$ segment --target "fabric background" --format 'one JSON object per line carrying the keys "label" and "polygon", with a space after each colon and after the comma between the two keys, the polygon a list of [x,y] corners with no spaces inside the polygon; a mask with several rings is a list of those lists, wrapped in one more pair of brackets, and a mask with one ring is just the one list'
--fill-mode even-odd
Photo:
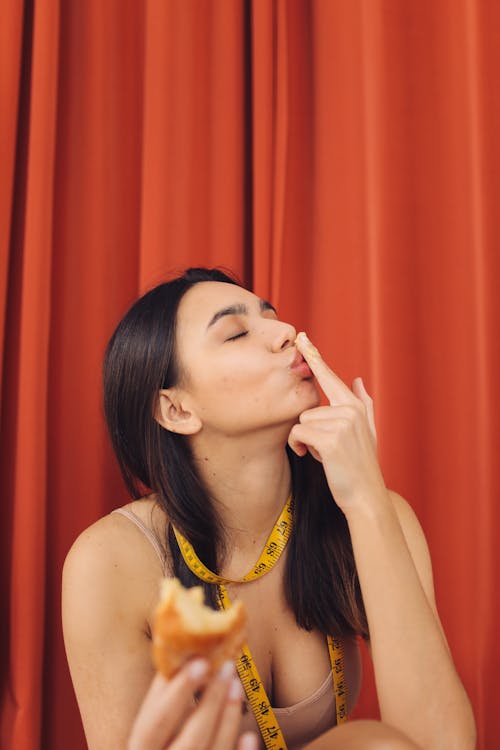
{"label": "fabric background", "polygon": [[[433,557],[438,604],[457,666],[473,703],[483,750],[500,748],[497,676],[500,664],[496,623],[500,617],[495,575],[499,570],[499,401],[500,361],[498,320],[500,155],[500,3],[493,0],[92,0],[3,0],[0,27],[0,287],[2,523],[0,527],[2,663],[1,745],[15,750],[85,748],[63,649],[60,622],[60,571],[69,546],[84,527],[127,500],[106,437],[101,408],[100,369],[105,342],[128,305],[144,290],[189,265],[229,265],[255,292],[272,300],[283,317],[309,333],[337,373],[348,383],[361,374],[375,400],[381,461],[387,484],[409,500],[425,529]],[[377,715],[373,683],[367,678],[357,716]]]}

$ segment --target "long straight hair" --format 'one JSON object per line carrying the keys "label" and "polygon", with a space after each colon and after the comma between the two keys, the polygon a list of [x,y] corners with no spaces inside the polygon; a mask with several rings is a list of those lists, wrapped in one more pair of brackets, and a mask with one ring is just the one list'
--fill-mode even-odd
{"label": "long straight hair", "polygon": [[[218,608],[217,588],[212,584],[201,583],[184,562],[172,528],[172,524],[188,539],[205,565],[217,573],[224,557],[224,529],[208,490],[196,469],[188,437],[165,430],[154,417],[160,389],[173,387],[179,382],[180,374],[176,350],[176,323],[178,307],[184,294],[195,284],[210,281],[238,284],[236,279],[218,269],[190,268],[182,275],[149,291],[134,304],[119,323],[107,347],[104,362],[104,409],[111,440],[126,485],[132,497],[137,499],[153,491],[168,520],[165,544],[173,565],[173,572],[185,586],[203,585],[207,603]],[[294,523],[288,546],[284,585],[287,602],[293,611],[298,625],[307,630],[316,629],[324,634],[368,637],[368,628],[346,518],[334,501],[321,466],[308,454],[300,459],[287,447],[291,470],[294,505]]]}

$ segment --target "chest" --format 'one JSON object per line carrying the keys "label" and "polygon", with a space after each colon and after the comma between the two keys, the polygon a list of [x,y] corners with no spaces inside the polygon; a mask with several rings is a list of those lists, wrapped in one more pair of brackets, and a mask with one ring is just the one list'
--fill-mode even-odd
{"label": "chest", "polygon": [[287,604],[280,571],[277,570],[254,582],[228,586],[227,590],[231,601],[242,600],[246,606],[248,617],[248,645],[270,701],[274,707],[288,707],[296,704],[312,695],[331,673],[331,667],[326,637],[316,631],[308,632],[298,626],[293,612]]}

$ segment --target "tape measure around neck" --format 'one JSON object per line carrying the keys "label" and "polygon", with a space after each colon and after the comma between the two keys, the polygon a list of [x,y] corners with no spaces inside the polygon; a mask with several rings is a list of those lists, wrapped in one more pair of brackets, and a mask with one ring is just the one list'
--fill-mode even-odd
{"label": "tape measure around neck", "polygon": [[209,570],[198,557],[194,549],[187,539],[174,527],[173,528],[183,558],[189,568],[202,580],[208,583],[223,584],[249,582],[257,579],[271,570],[278,560],[288,541],[293,526],[293,501],[290,495],[265,544],[262,552],[253,569],[242,578],[238,580],[229,579],[218,575]]}
{"label": "tape measure around neck", "polygon": [[[267,750],[288,750],[282,731],[277,720],[249,648],[245,643],[242,649],[242,653],[236,664],[237,670]],[[328,636],[327,640],[332,672],[333,687],[336,703],[336,716],[337,726],[347,721],[347,689],[344,672],[344,651],[341,639]],[[220,600],[222,608],[227,609],[230,605],[230,601],[225,585],[219,585]]]}
{"label": "tape measure around neck", "polygon": [[[210,571],[199,559],[190,543],[174,527],[174,532],[184,560],[192,572],[205,582],[218,584],[221,605],[224,609],[230,607],[230,600],[224,584],[248,582],[259,578],[271,569],[277,561],[286,545],[292,529],[293,521],[293,504],[290,496],[267,541],[263,551],[253,570],[239,580],[233,580],[222,577]],[[260,731],[267,750],[287,750],[287,745],[271,705],[249,648],[245,645],[236,664],[237,670]],[[327,640],[332,672],[333,686],[336,702],[336,710],[337,726],[347,720],[347,689],[344,673],[344,656],[342,639],[328,636]]]}
{"label": "tape measure around neck", "polygon": [[[248,646],[245,644],[242,649],[242,653],[235,665],[237,670],[260,731],[267,750],[288,750],[284,737],[269,700],[258,671]],[[225,585],[219,585],[219,591],[222,608],[227,609],[230,605],[230,600]]]}

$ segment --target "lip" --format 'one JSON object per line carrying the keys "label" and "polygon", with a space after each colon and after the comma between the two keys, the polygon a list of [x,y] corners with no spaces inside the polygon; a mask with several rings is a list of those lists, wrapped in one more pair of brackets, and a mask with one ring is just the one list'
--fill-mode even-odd
{"label": "lip", "polygon": [[312,378],[313,374],[309,366],[300,352],[297,350],[295,355],[289,367],[292,372],[299,375],[303,378]]}

